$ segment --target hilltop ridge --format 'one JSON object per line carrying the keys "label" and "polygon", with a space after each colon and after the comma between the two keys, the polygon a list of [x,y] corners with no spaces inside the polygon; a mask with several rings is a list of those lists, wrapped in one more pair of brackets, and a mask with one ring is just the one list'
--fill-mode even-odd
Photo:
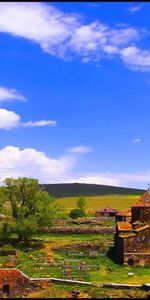
{"label": "hilltop ridge", "polygon": [[54,184],[43,184],[43,186],[48,193],[52,196],[60,198],[63,197],[70,197],[84,195],[82,196],[87,196],[106,195],[110,194],[135,195],[140,195],[146,191],[142,189],[130,188],[113,186],[105,185],[94,184],[80,183],[58,183]]}

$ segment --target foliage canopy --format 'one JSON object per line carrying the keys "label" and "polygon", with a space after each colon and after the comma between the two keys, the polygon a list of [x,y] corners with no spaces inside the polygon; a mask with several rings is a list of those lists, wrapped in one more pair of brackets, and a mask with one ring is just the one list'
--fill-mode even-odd
{"label": "foliage canopy", "polygon": [[56,215],[56,213],[59,209],[59,205],[55,203],[55,199],[48,194],[39,184],[37,179],[23,177],[18,179],[8,178],[5,179],[5,186],[0,188],[0,199],[3,199],[3,203],[7,208],[7,212],[9,216],[6,223],[4,223],[8,225],[3,225],[1,229],[4,236],[7,236],[10,231],[10,224],[12,221],[15,222],[16,233],[17,232],[20,239],[25,240],[27,239],[39,229],[44,226],[51,226],[53,220]]}

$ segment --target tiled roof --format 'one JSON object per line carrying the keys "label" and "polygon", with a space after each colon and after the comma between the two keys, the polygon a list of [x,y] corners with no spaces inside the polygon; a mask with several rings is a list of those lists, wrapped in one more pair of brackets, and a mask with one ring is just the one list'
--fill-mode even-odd
{"label": "tiled roof", "polygon": [[150,228],[150,225],[146,224],[148,225],[141,226],[141,227],[134,230],[135,232],[139,232],[145,229]]}
{"label": "tiled roof", "polygon": [[23,273],[23,272],[16,268],[12,269],[11,269],[3,268],[5,269],[0,269],[0,278],[4,278],[6,275],[7,277],[10,276],[11,278],[20,276],[25,278],[29,279],[29,277]]}
{"label": "tiled roof", "polygon": [[150,191],[149,190],[147,191],[142,195],[138,201],[139,202],[137,202],[132,206],[145,206],[150,207]]}
{"label": "tiled roof", "polygon": [[122,238],[134,237],[137,235],[133,233],[129,233],[131,234],[122,234],[118,236]]}
{"label": "tiled roof", "polygon": [[124,216],[131,217],[131,211],[129,208],[128,210],[124,210],[117,213],[116,215],[119,216]]}
{"label": "tiled roof", "polygon": [[140,221],[138,220],[134,222],[133,225],[140,225],[144,224]]}
{"label": "tiled roof", "polygon": [[124,230],[122,231],[127,230],[132,230],[132,224],[131,224],[128,222],[117,222],[118,230],[120,231]]}

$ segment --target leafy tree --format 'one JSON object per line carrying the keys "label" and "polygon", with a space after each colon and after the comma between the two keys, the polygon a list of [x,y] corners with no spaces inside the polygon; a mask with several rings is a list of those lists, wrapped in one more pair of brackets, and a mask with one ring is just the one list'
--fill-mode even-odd
{"label": "leafy tree", "polygon": [[76,208],[72,210],[71,209],[70,216],[72,219],[77,219],[77,218],[86,216],[84,212],[84,211],[81,210],[77,208]]}
{"label": "leafy tree", "polygon": [[77,201],[77,206],[80,210],[85,212],[85,211],[87,204],[87,200],[82,196],[80,196]]}
{"label": "leafy tree", "polygon": [[5,179],[5,188],[3,187],[0,188],[0,195],[3,194],[5,195],[5,201],[7,202],[7,206],[9,205],[12,217],[16,223],[16,229],[20,239],[25,240],[29,239],[35,232],[43,226],[50,226],[52,223],[52,221],[56,215],[56,212],[60,209],[56,203],[54,198],[50,197],[48,193],[40,186],[37,179],[23,177],[18,179],[8,178]]}
{"label": "leafy tree", "polygon": [[22,217],[24,218],[18,218],[17,223],[17,232],[20,240],[28,240],[30,236],[31,237],[37,230],[38,228],[38,225],[37,218],[33,216],[28,216],[28,218]]}

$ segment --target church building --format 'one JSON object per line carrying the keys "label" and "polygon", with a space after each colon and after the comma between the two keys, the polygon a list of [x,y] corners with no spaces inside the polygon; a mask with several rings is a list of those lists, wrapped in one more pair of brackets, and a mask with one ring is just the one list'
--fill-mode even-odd
{"label": "church building", "polygon": [[128,265],[150,265],[150,186],[147,191],[142,195],[137,203],[131,207],[131,222],[121,221],[116,223],[116,231],[114,235],[114,248],[116,257],[121,264]]}

